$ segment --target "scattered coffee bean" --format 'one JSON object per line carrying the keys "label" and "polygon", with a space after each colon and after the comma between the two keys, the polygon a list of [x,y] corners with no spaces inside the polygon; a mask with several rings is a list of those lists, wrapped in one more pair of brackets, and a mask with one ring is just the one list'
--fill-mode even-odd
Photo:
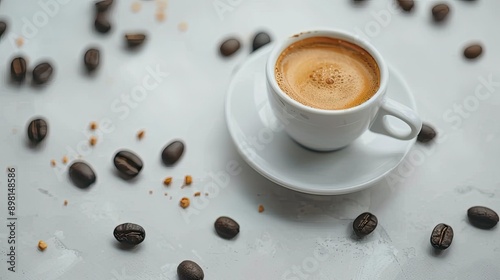
{"label": "scattered coffee bean", "polygon": [[221,217],[220,217],[215,221],[214,226],[216,231],[219,236],[225,239],[231,239],[235,237],[239,232],[240,231],[240,227],[238,223],[232,219],[228,217],[223,216]]}
{"label": "scattered coffee bean", "polygon": [[38,118],[33,120],[29,123],[27,132],[29,140],[34,144],[38,144],[44,140],[48,133],[48,127],[47,122],[43,119]]}
{"label": "scattered coffee bean", "polygon": [[122,174],[129,178],[135,177],[139,174],[143,167],[143,163],[141,159],[135,154],[129,151],[119,151],[114,158],[114,164],[118,171]]}
{"label": "scattered coffee bean", "polygon": [[423,122],[421,130],[419,133],[417,137],[417,141],[422,143],[426,143],[432,140],[436,137],[437,134],[435,130],[429,125]]}
{"label": "scattered coffee bean", "polygon": [[430,242],[433,247],[440,250],[444,250],[448,248],[451,244],[454,236],[453,230],[451,226],[441,223],[436,226],[433,230],[430,238]]}
{"label": "scattered coffee bean", "polygon": [[232,55],[237,52],[240,48],[240,43],[237,39],[233,38],[229,38],[221,44],[220,49],[220,54],[225,57],[231,56]]}
{"label": "scattered coffee bean", "polygon": [[100,60],[100,52],[99,50],[95,48],[90,48],[92,49],[87,50],[84,56],[84,62],[86,69],[90,72],[95,70],[99,66]]}
{"label": "scattered coffee bean", "polygon": [[96,179],[96,174],[88,164],[82,161],[78,161],[74,163],[69,167],[69,176],[72,181],[77,187],[82,188],[86,188],[95,183]]}
{"label": "scattered coffee bean", "polygon": [[53,68],[50,63],[46,62],[43,62],[36,66],[33,71],[33,81],[34,83],[39,85],[44,84],[50,80],[52,76],[53,72]]}
{"label": "scattered coffee bean", "polygon": [[103,34],[109,32],[111,29],[111,25],[105,13],[98,13],[96,16],[94,24],[95,28],[98,32],[103,33]]}
{"label": "scattered coffee bean", "polygon": [[186,261],[181,262],[177,268],[177,272],[179,279],[180,280],[203,280],[204,278],[204,273],[202,269],[198,264],[194,262],[189,260],[184,260]]}
{"label": "scattered coffee bean", "polygon": [[179,141],[173,141],[165,147],[162,153],[162,158],[163,162],[167,165],[173,165],[180,159],[183,154],[184,150],[184,146],[183,142]]}
{"label": "scattered coffee bean", "polygon": [[1,21],[0,19],[0,37],[2,37],[2,36],[5,32],[7,29],[7,23],[5,21]]}
{"label": "scattered coffee bean", "polygon": [[137,245],[144,241],[146,233],[143,227],[139,225],[132,223],[125,223],[118,225],[114,230],[113,235],[119,242],[124,243],[130,245]]}
{"label": "scattered coffee bean", "polygon": [[137,47],[141,45],[145,41],[146,37],[146,35],[145,34],[137,33],[135,34],[126,34],[125,36],[127,43],[128,47],[131,48]]}
{"label": "scattered coffee bean", "polygon": [[252,51],[254,51],[271,42],[271,39],[269,35],[265,32],[260,32],[256,34],[253,40],[252,47]]}
{"label": "scattered coffee bean", "polygon": [[476,206],[468,209],[467,213],[470,223],[475,226],[482,229],[490,229],[496,226],[499,221],[499,217],[497,213],[493,210],[489,208],[481,206]]}
{"label": "scattered coffee bean", "polygon": [[376,216],[368,212],[366,212],[361,214],[354,220],[353,225],[353,229],[355,234],[359,237],[363,237],[369,234],[374,231],[377,226],[378,222],[378,220]]}
{"label": "scattered coffee bean", "polygon": [[410,12],[414,7],[414,0],[397,0],[397,1],[399,5],[402,9],[402,10],[406,12]]}
{"label": "scattered coffee bean", "polygon": [[474,59],[478,57],[482,54],[483,50],[481,45],[477,44],[474,44],[469,46],[464,49],[464,56],[468,59]]}
{"label": "scattered coffee bean", "polygon": [[450,9],[448,5],[446,4],[436,4],[432,9],[432,14],[434,21],[439,22],[443,21],[448,15],[450,11]]}
{"label": "scattered coffee bean", "polygon": [[27,70],[26,60],[21,57],[17,57],[12,60],[11,65],[11,76],[12,80],[19,83],[24,81],[26,76]]}
{"label": "scattered coffee bean", "polygon": [[97,10],[97,12],[101,13],[105,12],[110,8],[113,3],[113,0],[102,0],[104,1],[99,1],[95,3],[95,6]]}

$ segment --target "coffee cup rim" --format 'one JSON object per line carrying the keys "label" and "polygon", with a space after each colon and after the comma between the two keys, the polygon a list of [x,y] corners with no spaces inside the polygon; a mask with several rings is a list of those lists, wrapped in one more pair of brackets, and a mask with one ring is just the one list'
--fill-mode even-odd
{"label": "coffee cup rim", "polygon": [[[267,79],[272,89],[288,102],[301,109],[311,113],[326,115],[330,115],[350,113],[362,110],[370,106],[384,93],[388,83],[388,68],[383,58],[376,48],[370,43],[356,35],[349,32],[338,29],[324,28],[319,28],[315,29],[311,29],[295,33],[280,42],[275,44],[271,51],[266,64],[266,73]],[[350,108],[333,110],[314,108],[303,104],[295,100],[286,94],[279,86],[275,77],[275,66],[280,54],[289,46],[294,43],[301,40],[312,37],[321,37],[319,36],[341,39],[357,45],[369,53],[375,60],[380,72],[380,85],[376,93],[369,99],[361,104]]]}

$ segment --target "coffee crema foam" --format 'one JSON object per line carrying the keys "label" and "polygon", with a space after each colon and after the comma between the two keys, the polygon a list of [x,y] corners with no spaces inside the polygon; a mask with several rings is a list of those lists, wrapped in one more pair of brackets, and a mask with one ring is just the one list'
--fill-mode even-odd
{"label": "coffee crema foam", "polygon": [[380,71],[374,58],[364,49],[356,45],[343,40],[326,37],[312,37],[294,43],[284,50],[280,55],[275,66],[275,78],[280,88],[293,99],[307,106],[320,109],[333,110],[345,109],[357,106],[371,98],[378,90],[380,86]]}

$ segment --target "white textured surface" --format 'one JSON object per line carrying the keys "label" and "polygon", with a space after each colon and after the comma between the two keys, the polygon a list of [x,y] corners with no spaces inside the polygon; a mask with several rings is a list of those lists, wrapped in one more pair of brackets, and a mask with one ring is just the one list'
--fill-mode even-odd
{"label": "white textured surface", "polygon": [[[0,42],[1,83],[0,88],[1,169],[14,164],[18,169],[18,188],[17,275],[7,273],[5,258],[7,232],[5,226],[0,227],[0,279],[176,279],[175,268],[183,259],[192,259],[201,265],[209,279],[500,279],[500,242],[498,228],[485,232],[468,225],[465,213],[469,206],[484,205],[500,211],[499,144],[498,108],[500,104],[499,85],[491,88],[494,92],[461,117],[453,112],[455,105],[471,102],[482,77],[500,81],[500,38],[497,34],[499,1],[448,1],[453,6],[449,21],[439,27],[430,21],[430,8],[435,1],[418,1],[413,14],[393,14],[369,39],[405,78],[413,92],[422,118],[439,128],[441,138],[432,145],[416,145],[405,162],[386,179],[366,191],[338,197],[317,197],[299,194],[271,183],[252,170],[238,155],[229,137],[224,120],[224,99],[231,72],[248,56],[252,34],[262,28],[269,30],[274,38],[281,38],[296,31],[317,26],[335,27],[354,31],[378,27],[375,14],[387,9],[389,1],[371,1],[360,7],[352,6],[351,1],[255,0],[185,1],[169,0],[164,23],[155,22],[154,15],[156,7],[154,1],[143,1],[141,12],[132,14],[129,1],[120,1],[112,13],[114,31],[105,37],[92,32],[92,1],[68,0],[20,50],[12,45],[9,35],[22,33],[23,17],[30,18],[42,9],[35,1],[3,0],[0,5],[0,17],[9,19],[10,29]],[[114,129],[99,138],[100,143],[83,157],[98,171],[98,183],[86,192],[70,185],[65,172],[61,176],[48,164],[51,158],[58,160],[81,143],[86,143],[88,122],[109,119]],[[32,66],[43,58],[52,58],[57,71],[54,82],[40,91],[25,85],[18,89],[6,83],[7,66],[15,53],[25,53]],[[130,95],[133,88],[156,66],[170,74],[127,114],[111,107],[122,95]],[[146,167],[135,182],[125,182],[113,174],[112,155],[120,148],[133,149],[143,158]],[[122,251],[111,234],[116,224],[127,221],[140,223],[147,231],[146,241],[132,251]],[[33,115],[42,115],[49,120],[50,135],[41,149],[34,151],[25,146],[25,125]],[[455,238],[450,249],[438,256],[432,254],[429,242],[430,231],[440,221],[454,226]],[[378,216],[379,226],[371,236],[361,241],[351,240],[350,223],[360,212],[369,210]],[[173,138],[185,139],[187,146],[186,154],[174,169],[160,165],[159,153],[162,147]],[[212,222],[220,215],[229,215],[241,223],[241,233],[235,241],[222,240],[213,233]],[[103,64],[96,77],[90,78],[82,74],[82,53],[88,45],[98,45],[103,51]],[[150,35],[145,47],[134,54],[124,50],[122,35],[126,30],[147,30]],[[235,57],[225,60],[217,56],[218,44],[228,35],[237,35],[245,46]],[[484,43],[485,53],[477,62],[464,61],[461,54],[465,43],[478,40]],[[177,206],[179,197],[211,186],[210,197],[193,200],[187,211]],[[228,163],[241,168],[223,184],[213,180],[208,174],[225,174]],[[0,193],[0,219],[5,222],[6,176],[2,175]],[[174,198],[165,197],[162,179],[169,174],[175,178],[173,186],[165,190]],[[232,3],[235,7],[219,16],[213,3]],[[186,174],[194,175],[194,186],[180,190],[182,178]],[[43,254],[35,247],[41,238],[50,246]],[[134,138],[139,129],[146,129],[146,137],[140,142]],[[182,21],[188,22],[188,32],[179,32],[177,26]],[[259,203],[266,207],[265,213],[257,213]],[[293,276],[294,266],[300,267],[300,272]],[[224,187],[214,188],[212,181]]]}

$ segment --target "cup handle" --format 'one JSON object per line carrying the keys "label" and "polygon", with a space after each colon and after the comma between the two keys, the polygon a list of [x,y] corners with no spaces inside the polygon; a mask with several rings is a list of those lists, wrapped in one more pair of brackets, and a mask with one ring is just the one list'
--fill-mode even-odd
{"label": "cup handle", "polygon": [[[370,126],[370,130],[373,132],[389,136],[397,139],[404,140],[410,140],[417,136],[420,131],[422,126],[422,122],[418,115],[412,110],[406,106],[391,99],[387,98],[383,100],[378,112]],[[392,127],[390,125],[384,117],[388,115],[395,117],[401,120],[407,124],[411,130],[409,133],[402,133],[397,131]]]}

